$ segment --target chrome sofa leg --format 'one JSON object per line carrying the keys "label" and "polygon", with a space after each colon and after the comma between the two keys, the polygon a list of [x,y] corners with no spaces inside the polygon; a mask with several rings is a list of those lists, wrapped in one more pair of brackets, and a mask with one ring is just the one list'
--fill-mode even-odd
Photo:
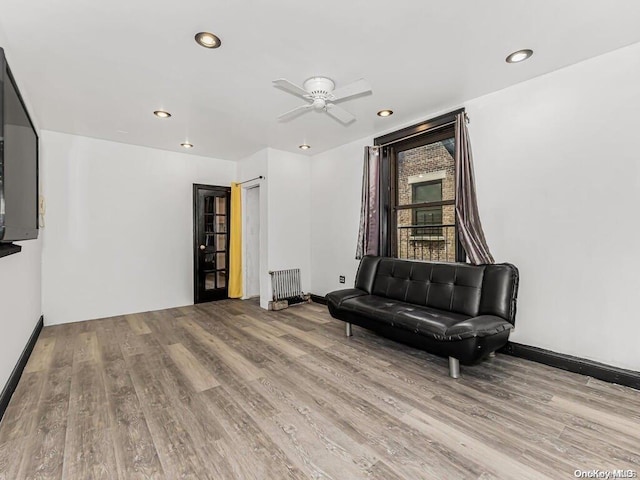
{"label": "chrome sofa leg", "polygon": [[347,337],[353,336],[352,335],[352,327],[350,323],[346,322],[346,327],[345,332]]}
{"label": "chrome sofa leg", "polygon": [[460,374],[460,371],[459,360],[453,357],[449,357],[449,376],[455,379],[459,378]]}

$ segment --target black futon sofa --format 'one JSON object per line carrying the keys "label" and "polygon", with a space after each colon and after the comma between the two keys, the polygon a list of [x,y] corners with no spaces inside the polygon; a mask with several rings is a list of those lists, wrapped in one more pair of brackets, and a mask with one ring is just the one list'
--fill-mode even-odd
{"label": "black futon sofa", "polygon": [[351,323],[369,329],[391,338],[432,353],[449,357],[449,375],[454,378],[459,377],[459,364],[473,364],[488,356],[506,344],[514,324],[519,276],[517,268],[511,264],[475,265],[460,263],[432,263],[371,256],[365,256],[360,263],[354,288],[335,291],[325,295],[332,317],[346,321],[346,335],[351,337]]}

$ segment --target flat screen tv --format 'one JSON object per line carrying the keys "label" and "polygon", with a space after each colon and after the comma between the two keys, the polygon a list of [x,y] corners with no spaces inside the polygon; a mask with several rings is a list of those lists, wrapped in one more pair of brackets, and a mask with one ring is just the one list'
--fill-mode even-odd
{"label": "flat screen tv", "polygon": [[35,239],[38,235],[38,137],[5,57],[4,50],[0,47],[0,242],[9,242],[21,240]]}

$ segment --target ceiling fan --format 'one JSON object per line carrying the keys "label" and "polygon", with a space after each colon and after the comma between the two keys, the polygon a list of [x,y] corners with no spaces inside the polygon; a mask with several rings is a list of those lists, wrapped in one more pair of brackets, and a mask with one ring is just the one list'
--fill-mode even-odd
{"label": "ceiling fan", "polygon": [[335,83],[330,79],[325,77],[317,76],[306,80],[301,87],[285,79],[279,79],[272,81],[276,87],[303,98],[311,103],[300,106],[279,116],[278,120],[287,120],[312,109],[319,111],[323,111],[344,124],[348,124],[355,120],[355,116],[341,107],[332,102],[338,101],[372,91],[369,85],[364,79],[360,79],[336,90]]}

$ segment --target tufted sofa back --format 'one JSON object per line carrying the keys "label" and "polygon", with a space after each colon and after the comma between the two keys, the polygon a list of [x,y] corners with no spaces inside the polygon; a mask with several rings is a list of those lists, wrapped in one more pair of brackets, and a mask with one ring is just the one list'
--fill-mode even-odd
{"label": "tufted sofa back", "polygon": [[438,263],[402,260],[393,258],[366,256],[361,261],[356,280],[356,287],[370,294],[414,304],[473,316],[486,315],[498,316],[513,324],[515,320],[515,309],[519,277],[517,268],[511,264],[473,265],[462,263]]}

